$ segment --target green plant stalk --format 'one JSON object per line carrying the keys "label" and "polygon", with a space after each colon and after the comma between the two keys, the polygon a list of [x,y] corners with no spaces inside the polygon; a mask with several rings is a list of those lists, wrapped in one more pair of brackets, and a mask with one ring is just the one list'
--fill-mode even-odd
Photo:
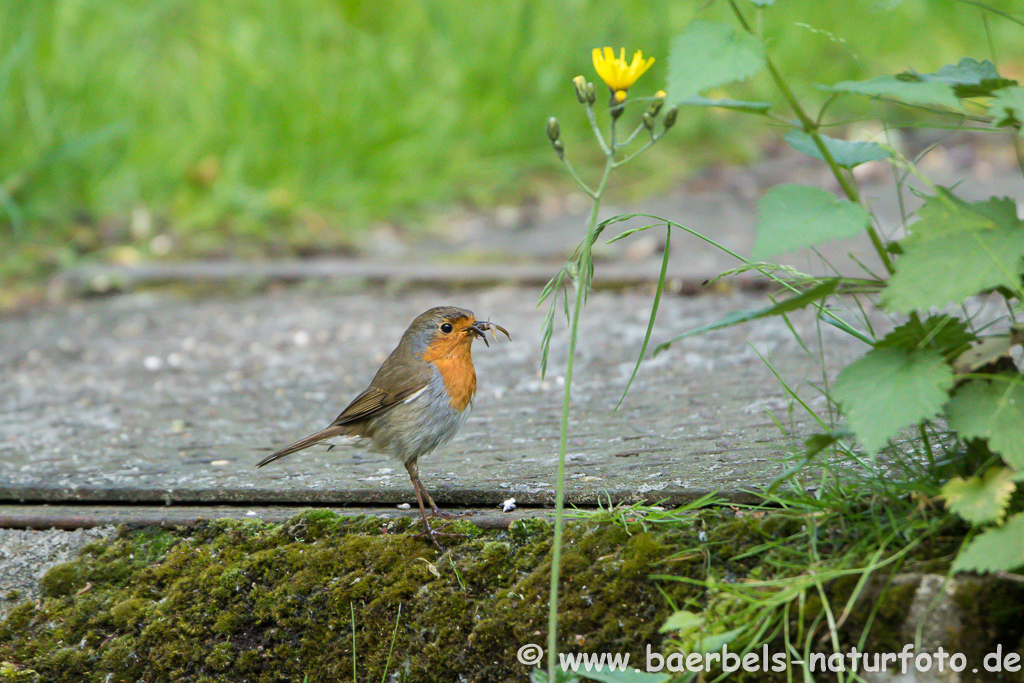
{"label": "green plant stalk", "polygon": [[[800,121],[802,127],[812,138],[820,153],[847,197],[852,202],[860,204],[859,194],[856,188],[843,173],[822,140],[819,132],[819,125],[809,117],[770,58],[765,55],[765,65],[783,96],[789,104]],[[867,230],[871,242],[888,273],[892,275],[895,270],[883,243],[875,228],[869,223]],[[734,0],[730,0],[730,6],[742,27],[749,33],[756,35],[740,11]]]}
{"label": "green plant stalk", "polygon": [[571,390],[580,316],[586,291],[589,287],[588,273],[590,268],[592,244],[596,237],[600,201],[615,163],[613,154],[615,131],[615,119],[611,124],[611,147],[606,147],[601,136],[602,148],[608,149],[606,162],[600,182],[593,195],[594,199],[588,225],[588,231],[578,258],[575,276],[576,295],[570,325],[570,334],[564,386],[556,488],[556,504],[552,556],[549,607],[547,652],[548,656],[548,677],[552,683],[556,680],[557,668],[557,635],[559,586],[564,508],[565,461],[567,448],[568,420],[571,398]]}

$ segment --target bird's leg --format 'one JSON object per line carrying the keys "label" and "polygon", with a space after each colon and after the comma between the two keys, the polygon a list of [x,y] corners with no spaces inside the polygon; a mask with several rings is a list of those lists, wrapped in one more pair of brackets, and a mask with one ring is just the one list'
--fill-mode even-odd
{"label": "bird's leg", "polygon": [[431,540],[442,552],[444,549],[437,540],[437,536],[450,537],[465,537],[465,534],[452,534],[433,529],[426,514],[424,502],[424,496],[429,503],[435,515],[445,516],[438,508],[420,481],[418,475],[418,466],[416,460],[411,460],[405,464],[414,488],[426,529],[423,535],[429,536]]}

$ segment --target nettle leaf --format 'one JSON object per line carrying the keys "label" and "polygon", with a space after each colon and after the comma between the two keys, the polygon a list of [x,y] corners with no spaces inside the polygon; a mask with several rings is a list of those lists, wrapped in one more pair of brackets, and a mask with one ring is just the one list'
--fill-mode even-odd
{"label": "nettle leaf", "polygon": [[993,120],[994,126],[1010,126],[1020,128],[1024,123],[1024,87],[1012,86],[995,91],[989,105],[988,114]]}
{"label": "nettle leaf", "polygon": [[715,107],[761,114],[767,112],[770,108],[770,103],[765,102],[747,101],[727,99],[711,99],[699,96],[695,96],[680,100],[676,103],[683,105],[709,107]]}
{"label": "nettle leaf", "polygon": [[922,321],[915,317],[893,330],[875,344],[876,348],[891,346],[895,346],[910,352],[920,348],[930,348],[937,351],[950,361],[968,348],[976,339],[975,335],[967,331],[967,322],[951,315],[933,315]]}
{"label": "nettle leaf", "polygon": [[944,189],[939,194],[928,198],[918,213],[920,220],[910,226],[911,235],[900,242],[904,253],[896,262],[896,273],[891,277],[882,300],[883,306],[906,313],[916,309],[926,309],[960,301],[981,291],[1001,286],[1017,292],[1020,288],[1020,276],[1024,269],[1024,223],[1017,219],[1015,203],[1006,198],[993,198],[984,202],[968,203],[955,197]]}
{"label": "nettle leaf", "polygon": [[989,96],[996,90],[1017,84],[1017,81],[1000,76],[992,62],[988,60],[980,62],[972,58],[963,58],[957,65],[946,65],[933,73],[921,74],[911,71],[904,72],[896,76],[897,79],[910,82],[924,82],[939,83],[949,86],[959,98]]}
{"label": "nettle leaf", "polygon": [[670,49],[668,69],[668,99],[673,103],[679,103],[706,90],[733,82],[747,79],[761,71],[765,66],[765,49],[761,39],[723,23],[698,20],[691,23],[673,41]]}
{"label": "nettle leaf", "polygon": [[903,428],[934,416],[948,400],[948,393],[954,382],[952,370],[940,353],[929,349],[909,352],[897,347],[874,348],[840,373],[833,386],[835,398],[841,403],[848,419],[848,425],[867,451],[875,453]]}
{"label": "nettle leaf", "polygon": [[1010,465],[1019,470],[1024,470],[1024,379],[1018,373],[1002,375],[995,375],[993,380],[971,379],[959,388],[946,407],[950,427],[964,439],[977,438],[986,439],[990,450],[1000,455]]}
{"label": "nettle leaf", "polygon": [[864,81],[845,81],[829,86],[818,86],[827,91],[852,93],[876,97],[895,98],[912,105],[931,106],[937,105],[953,109],[961,109],[960,103],[952,88],[945,84],[938,82],[912,81],[902,80],[893,76],[882,76]]}
{"label": "nettle leaf", "polygon": [[[820,135],[825,146],[835,162],[841,167],[850,168],[869,161],[884,159],[892,156],[891,152],[875,142],[856,142],[843,140]],[[800,130],[791,130],[784,138],[795,150],[823,161],[824,157],[810,134]]]}
{"label": "nettle leaf", "polygon": [[1024,565],[1024,545],[1021,541],[1024,536],[1024,513],[1018,513],[1008,518],[1005,524],[987,530],[975,537],[969,545],[961,551],[952,564],[953,571],[958,572],[973,571],[982,572],[1012,571]]}
{"label": "nettle leaf", "polygon": [[950,509],[962,518],[974,525],[982,525],[995,522],[1000,523],[1005,516],[1011,496],[1016,488],[1012,469],[1004,467],[990,467],[982,477],[972,476],[966,479],[956,476],[942,487],[941,494]]}
{"label": "nettle leaf", "polygon": [[756,234],[751,259],[758,260],[784,252],[815,245],[824,241],[850,237],[861,234],[868,226],[869,216],[863,207],[836,197],[823,189],[800,185],[784,184],[774,187],[762,196],[757,205]]}

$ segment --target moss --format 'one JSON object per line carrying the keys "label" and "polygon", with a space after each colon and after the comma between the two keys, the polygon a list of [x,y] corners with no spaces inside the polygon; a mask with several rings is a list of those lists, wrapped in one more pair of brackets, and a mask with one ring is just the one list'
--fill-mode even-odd
{"label": "moss", "polygon": [[[73,562],[53,568],[44,579],[44,600],[17,606],[0,626],[0,661],[19,662],[40,681],[206,681],[351,680],[354,614],[355,654],[360,680],[379,679],[400,669],[402,681],[521,680],[526,670],[514,658],[519,645],[545,641],[552,527],[544,520],[517,522],[507,531],[481,531],[461,520],[447,529],[466,533],[466,537],[448,539],[444,553],[409,532],[409,519],[345,518],[328,511],[309,511],[278,525],[228,520],[205,523],[185,532],[125,529],[115,540],[91,545]],[[743,602],[728,592],[695,583],[713,578],[717,587],[758,578],[771,579],[786,551],[782,541],[802,534],[803,522],[792,514],[745,516],[723,511],[706,511],[681,523],[638,525],[585,519],[565,525],[559,639],[563,651],[626,652],[642,661],[647,647],[662,648],[661,624],[678,606],[705,612],[716,628],[741,610]],[[913,594],[903,586],[890,586],[878,597],[858,602],[846,617],[842,639],[855,643],[869,618],[895,632]],[[856,588],[856,577],[844,577],[825,586],[831,606],[843,605]],[[805,593],[806,626],[821,614],[822,602],[814,590]],[[653,574],[673,575],[687,580],[654,580]],[[396,648],[389,666],[386,662],[393,633]],[[996,594],[985,594],[986,605],[998,603]],[[878,598],[884,600],[872,618],[871,606]],[[697,526],[707,534],[699,540]]]}
{"label": "moss", "polygon": [[37,683],[40,679],[39,674],[33,670],[17,666],[10,662],[4,662],[0,664],[0,682],[5,683]]}

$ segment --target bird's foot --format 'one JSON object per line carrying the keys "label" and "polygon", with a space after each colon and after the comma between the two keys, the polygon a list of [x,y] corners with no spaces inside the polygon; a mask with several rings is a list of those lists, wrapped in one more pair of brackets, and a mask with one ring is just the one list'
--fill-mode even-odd
{"label": "bird's foot", "polygon": [[446,512],[435,506],[432,509],[431,517],[439,517],[443,519],[457,519],[463,517],[472,515],[473,511],[451,512]]}
{"label": "bird's foot", "polygon": [[434,528],[428,523],[424,532],[417,534],[416,538],[429,538],[442,553],[445,549],[438,540],[439,537],[444,538],[468,538],[467,534],[459,533],[451,533],[443,531],[450,523],[446,524],[438,529]]}

